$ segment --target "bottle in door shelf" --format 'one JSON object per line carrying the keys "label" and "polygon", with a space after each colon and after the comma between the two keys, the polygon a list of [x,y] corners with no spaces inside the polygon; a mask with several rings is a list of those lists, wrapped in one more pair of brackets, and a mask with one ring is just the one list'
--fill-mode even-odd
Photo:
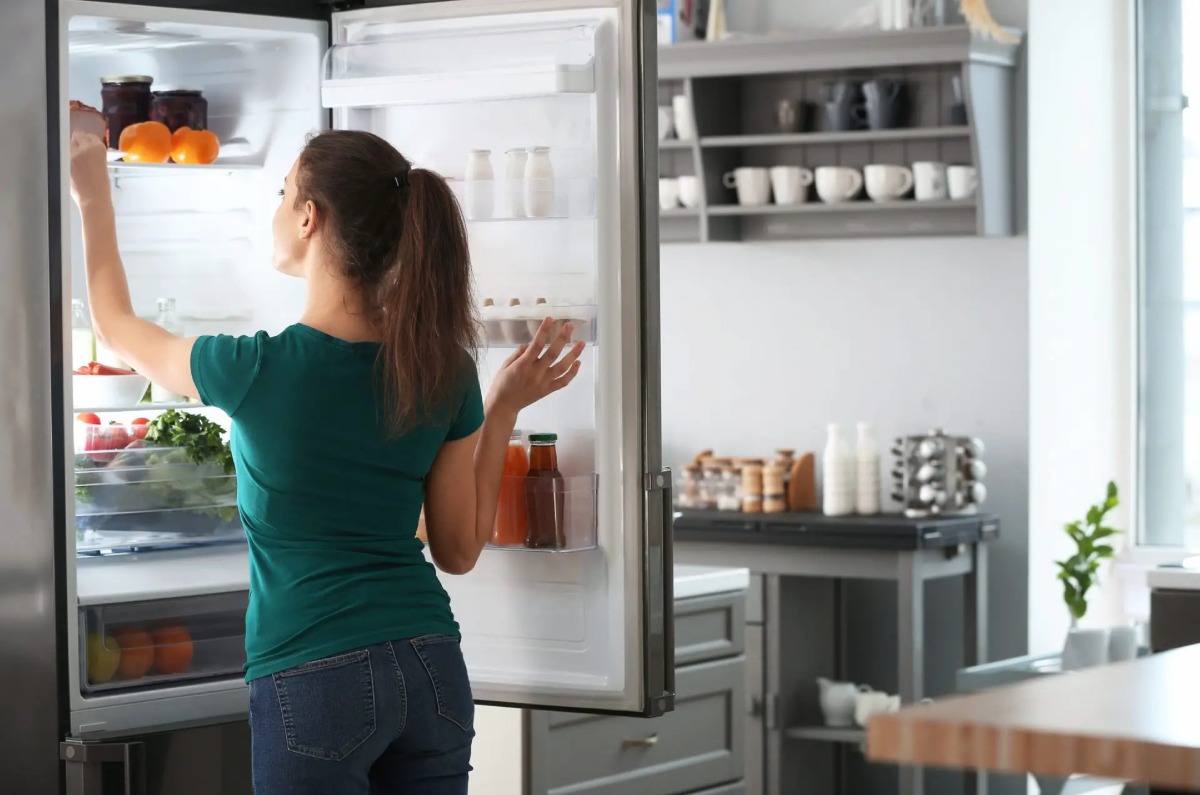
{"label": "bottle in door shelf", "polygon": [[563,549],[566,544],[564,521],[565,498],[563,477],[558,468],[556,445],[558,435],[550,433],[530,434],[529,470],[525,483],[528,527],[525,546],[535,549]]}
{"label": "bottle in door shelf", "polygon": [[555,201],[555,177],[553,165],[550,156],[550,147],[530,147],[524,170],[524,210],[528,217],[547,217],[552,215]]}
{"label": "bottle in door shelf", "polygon": [[522,442],[522,435],[520,431],[514,431],[510,439],[504,462],[496,519],[491,543],[500,546],[522,546],[526,541],[528,533],[528,512],[525,493],[526,479],[529,474],[529,459]]}

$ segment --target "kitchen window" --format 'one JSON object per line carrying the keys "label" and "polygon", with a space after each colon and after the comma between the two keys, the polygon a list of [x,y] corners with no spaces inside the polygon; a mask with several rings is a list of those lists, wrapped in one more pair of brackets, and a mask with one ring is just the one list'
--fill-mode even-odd
{"label": "kitchen window", "polygon": [[1154,547],[1200,548],[1200,113],[1188,107],[1188,96],[1200,96],[1200,0],[1139,0],[1136,39],[1137,103],[1139,388],[1138,395],[1139,545]]}

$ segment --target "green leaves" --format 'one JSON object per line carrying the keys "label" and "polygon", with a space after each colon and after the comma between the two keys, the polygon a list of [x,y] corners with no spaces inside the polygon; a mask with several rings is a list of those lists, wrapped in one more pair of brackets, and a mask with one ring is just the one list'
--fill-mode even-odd
{"label": "green leaves", "polygon": [[1069,523],[1064,526],[1064,531],[1075,544],[1076,552],[1065,560],[1055,562],[1059,570],[1056,578],[1063,584],[1063,598],[1074,621],[1081,619],[1088,612],[1087,593],[1098,582],[1098,571],[1103,560],[1113,557],[1115,550],[1111,544],[1099,543],[1121,531],[1103,524],[1107,515],[1120,504],[1116,484],[1110,481],[1107,485],[1105,500],[1089,507],[1084,520]]}
{"label": "green leaves", "polygon": [[234,470],[233,460],[229,444],[224,439],[224,429],[218,424],[198,414],[168,410],[151,421],[147,427],[146,441],[158,445],[183,448],[192,462],[199,464],[210,463],[222,466],[226,473],[232,474]]}

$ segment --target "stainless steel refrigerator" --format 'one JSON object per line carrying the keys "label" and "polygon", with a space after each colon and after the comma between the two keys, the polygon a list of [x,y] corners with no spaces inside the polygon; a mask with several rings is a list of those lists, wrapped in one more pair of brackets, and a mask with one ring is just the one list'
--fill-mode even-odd
{"label": "stainless steel refrigerator", "polygon": [[153,78],[149,90],[184,103],[221,142],[217,161],[199,166],[160,161],[110,139],[110,166],[119,236],[137,313],[169,320],[185,334],[277,332],[300,315],[304,288],[270,269],[271,219],[283,178],[309,132],[332,127],[370,130],[390,140],[415,163],[447,175],[466,212],[487,348],[479,358],[482,383],[545,314],[571,318],[588,345],[577,382],[521,415],[523,431],[556,433],[563,503],[559,536],[547,551],[520,543],[529,517],[516,517],[470,575],[443,578],[462,628],[471,681],[480,703],[655,716],[672,707],[670,479],[660,457],[656,172],[654,3],[633,0],[469,0],[406,4],[209,0],[158,0],[142,6],[79,0],[8,0],[0,5],[0,64],[6,77],[0,108],[0,346],[0,678],[0,777],[9,793],[173,792],[241,786],[247,692],[240,673],[248,576],[245,540],[234,506],[236,477],[161,444],[131,452],[140,420],[174,409],[229,425],[223,414],[149,389],[150,402],[96,390],[73,366],[104,355],[88,343],[79,220],[68,191],[69,99],[101,107],[101,82]]}

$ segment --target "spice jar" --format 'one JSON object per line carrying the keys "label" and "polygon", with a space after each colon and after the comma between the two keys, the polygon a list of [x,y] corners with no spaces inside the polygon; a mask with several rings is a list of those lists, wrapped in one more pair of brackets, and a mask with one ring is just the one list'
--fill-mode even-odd
{"label": "spice jar", "polygon": [[742,510],[747,513],[761,513],[763,509],[763,470],[761,466],[749,465],[742,468]]}
{"label": "spice jar", "polygon": [[703,469],[698,465],[690,465],[683,468],[683,481],[678,502],[679,507],[683,508],[692,509],[700,507],[700,492]]}
{"label": "spice jar", "polygon": [[119,147],[121,133],[126,126],[148,121],[152,97],[150,88],[153,81],[152,77],[141,75],[101,77],[102,113],[106,119],[108,126],[108,147],[114,149]]}
{"label": "spice jar", "polygon": [[703,468],[700,490],[700,508],[707,510],[717,510],[721,488],[721,471],[719,467],[706,464]]}
{"label": "spice jar", "polygon": [[150,120],[158,121],[166,125],[170,131],[174,132],[183,126],[195,130],[207,130],[207,101],[198,90],[168,90],[154,92],[150,107]]}
{"label": "spice jar", "polygon": [[718,495],[718,509],[724,511],[740,511],[742,507],[740,491],[740,476],[732,466],[723,466],[721,470],[721,485]]}
{"label": "spice jar", "polygon": [[779,466],[765,466],[762,471],[763,489],[763,513],[783,513],[786,509],[786,492],[784,488],[783,471]]}

